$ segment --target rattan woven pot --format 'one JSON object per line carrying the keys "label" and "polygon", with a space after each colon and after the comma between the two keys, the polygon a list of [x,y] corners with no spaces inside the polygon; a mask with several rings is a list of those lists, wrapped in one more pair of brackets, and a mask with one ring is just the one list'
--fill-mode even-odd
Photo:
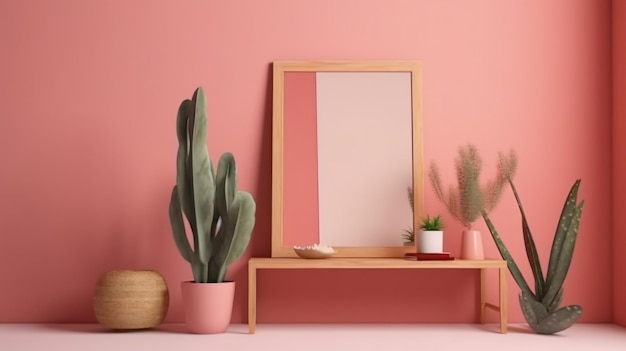
{"label": "rattan woven pot", "polygon": [[157,272],[150,270],[115,270],[104,273],[99,279],[96,286],[93,302],[96,318],[101,325],[113,329],[143,329],[152,328],[162,323],[167,313],[169,305],[169,293],[167,285],[163,277]]}

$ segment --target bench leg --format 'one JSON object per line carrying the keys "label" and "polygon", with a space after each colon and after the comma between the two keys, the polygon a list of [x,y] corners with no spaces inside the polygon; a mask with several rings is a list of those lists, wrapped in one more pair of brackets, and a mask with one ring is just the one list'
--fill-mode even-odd
{"label": "bench leg", "polygon": [[248,275],[248,316],[249,334],[255,334],[256,320],[256,285],[257,281],[256,276],[257,270],[253,265],[249,264]]}

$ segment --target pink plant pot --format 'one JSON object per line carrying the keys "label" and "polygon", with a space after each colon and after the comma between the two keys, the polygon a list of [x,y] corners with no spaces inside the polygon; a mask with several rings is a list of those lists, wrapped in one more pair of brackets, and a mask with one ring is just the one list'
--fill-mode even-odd
{"label": "pink plant pot", "polygon": [[185,320],[188,328],[192,333],[201,334],[214,334],[223,333],[230,324],[232,312],[235,288],[235,282],[209,283],[196,283],[191,281],[181,282],[182,295]]}
{"label": "pink plant pot", "polygon": [[461,253],[461,259],[474,260],[484,260],[484,253],[481,232],[476,230],[465,230],[462,232]]}

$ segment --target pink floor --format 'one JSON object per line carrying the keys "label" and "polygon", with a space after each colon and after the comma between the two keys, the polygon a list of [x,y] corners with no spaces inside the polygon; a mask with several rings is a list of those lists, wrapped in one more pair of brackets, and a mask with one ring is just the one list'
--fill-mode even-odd
{"label": "pink floor", "polygon": [[247,324],[232,325],[226,333],[217,335],[193,335],[186,332],[184,325],[164,325],[157,330],[138,332],[106,332],[99,325],[87,324],[69,324],[47,325],[23,324],[0,324],[0,351],[59,350],[67,351],[80,350],[230,350],[295,350],[299,351],[366,350],[380,350],[389,351],[397,349],[416,350],[479,350],[483,351],[494,350],[520,351],[537,350],[626,350],[626,329],[612,324],[578,324],[557,335],[546,336],[530,333],[525,325],[509,325],[509,334],[498,334],[496,325],[451,324],[377,325],[372,324],[350,325],[262,325],[258,325],[256,335],[247,334]]}

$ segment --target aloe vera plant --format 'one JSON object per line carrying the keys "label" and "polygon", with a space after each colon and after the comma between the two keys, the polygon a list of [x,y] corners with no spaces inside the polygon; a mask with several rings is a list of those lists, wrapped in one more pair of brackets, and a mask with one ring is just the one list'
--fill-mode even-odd
{"label": "aloe vera plant", "polygon": [[[249,193],[237,190],[236,166],[234,156],[230,153],[224,153],[219,160],[216,174],[206,146],[207,121],[206,116],[206,99],[200,86],[195,91],[191,100],[187,99],[182,102],[179,108],[177,118],[177,135],[179,144],[177,156],[177,169],[176,184],[173,188],[169,208],[169,216],[175,243],[183,258],[191,264],[193,276],[196,283],[218,283],[224,280],[228,266],[241,257],[248,245],[255,222],[256,203]],[[193,239],[193,249],[187,237],[183,215],[186,217]]]}
{"label": "aloe vera plant", "polygon": [[512,180],[508,179],[520,211],[522,220],[522,230],[526,252],[532,270],[534,281],[534,291],[531,289],[485,211],[481,213],[501,255],[507,262],[508,268],[521,291],[519,298],[520,305],[524,316],[528,324],[538,334],[553,334],[566,329],[573,325],[580,317],[583,310],[580,305],[575,305],[560,307],[563,295],[563,284],[571,263],[578,232],[584,201],[577,202],[577,195],[580,184],[580,179],[576,180],[570,190],[562,210],[553,241],[546,276],[544,277],[537,251],[518,193]]}

